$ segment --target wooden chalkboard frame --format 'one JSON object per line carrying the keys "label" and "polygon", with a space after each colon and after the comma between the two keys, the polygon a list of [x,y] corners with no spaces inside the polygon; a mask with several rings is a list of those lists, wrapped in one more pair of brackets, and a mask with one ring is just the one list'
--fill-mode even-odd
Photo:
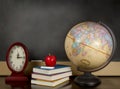
{"label": "wooden chalkboard frame", "polygon": [[[110,62],[106,67],[98,71],[92,73],[95,74],[97,76],[120,76],[120,70],[117,68],[120,68],[120,62]],[[5,61],[0,61],[0,76],[7,76],[11,74],[11,73],[7,66]],[[44,62],[40,61],[31,61],[33,62],[29,62],[29,64],[26,69],[25,72],[26,74],[30,74],[32,70],[33,66],[44,65]],[[83,73],[76,70],[78,69],[70,62],[63,61],[65,62],[58,61],[60,62],[57,62],[57,64],[59,64],[70,65],[72,68],[73,75],[79,75]],[[4,67],[4,71],[3,69]]]}

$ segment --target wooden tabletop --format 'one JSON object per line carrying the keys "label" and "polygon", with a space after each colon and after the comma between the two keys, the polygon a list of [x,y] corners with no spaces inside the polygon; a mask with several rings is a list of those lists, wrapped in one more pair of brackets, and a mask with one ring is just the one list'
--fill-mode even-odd
{"label": "wooden tabletop", "polygon": [[74,78],[75,77],[71,77],[70,80],[66,85],[62,86],[60,85],[59,87],[59,85],[53,88],[49,87],[40,86],[36,85],[32,85],[29,83],[23,86],[19,84],[19,86],[15,85],[17,86],[13,86],[6,84],[5,83],[5,77],[0,77],[0,89],[120,89],[120,77],[98,77],[101,79],[102,83],[96,87],[92,88],[85,87],[81,87],[77,85],[73,82]]}

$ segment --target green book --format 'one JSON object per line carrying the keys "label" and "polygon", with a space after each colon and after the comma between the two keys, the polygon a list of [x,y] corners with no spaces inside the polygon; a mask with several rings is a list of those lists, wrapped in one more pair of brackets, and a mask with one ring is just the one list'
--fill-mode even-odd
{"label": "green book", "polygon": [[59,73],[70,71],[71,71],[71,67],[66,65],[57,65],[52,69],[41,68],[41,66],[34,67],[33,69],[33,73],[47,74],[48,75]]}

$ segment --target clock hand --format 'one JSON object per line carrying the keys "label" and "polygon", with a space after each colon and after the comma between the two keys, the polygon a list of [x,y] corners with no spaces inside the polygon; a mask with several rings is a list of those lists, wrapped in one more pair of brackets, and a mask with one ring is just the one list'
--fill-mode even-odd
{"label": "clock hand", "polygon": [[17,53],[17,58],[19,58],[19,53]]}
{"label": "clock hand", "polygon": [[19,57],[19,56],[16,58],[26,58],[24,57]]}
{"label": "clock hand", "polygon": [[17,49],[17,58],[19,58],[19,54]]}

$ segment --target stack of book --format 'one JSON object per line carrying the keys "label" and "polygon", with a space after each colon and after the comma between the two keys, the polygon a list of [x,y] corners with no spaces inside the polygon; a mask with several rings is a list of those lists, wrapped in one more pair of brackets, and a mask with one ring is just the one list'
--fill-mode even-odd
{"label": "stack of book", "polygon": [[31,84],[35,84],[39,85],[48,86],[54,87],[58,85],[68,81],[70,76],[72,75],[71,67],[70,66],[62,65],[56,65],[56,66],[52,68],[53,67],[47,68],[46,68],[42,66],[38,66],[33,68],[33,72],[31,76],[32,77],[31,82]]}

